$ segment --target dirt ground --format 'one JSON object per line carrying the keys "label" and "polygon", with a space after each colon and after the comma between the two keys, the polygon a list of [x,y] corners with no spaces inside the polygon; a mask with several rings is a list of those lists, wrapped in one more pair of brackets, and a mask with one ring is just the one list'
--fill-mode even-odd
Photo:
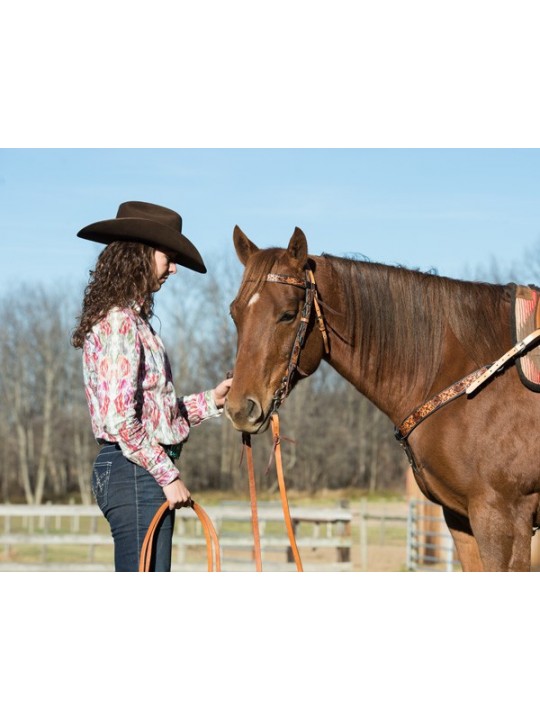
{"label": "dirt ground", "polygon": [[[352,536],[351,558],[352,572],[401,572],[406,570],[407,550],[407,520],[408,504],[403,501],[383,501],[374,503],[351,502],[350,506],[353,516],[351,532]],[[319,562],[334,563],[337,557],[334,550],[303,550],[301,559],[312,566]],[[367,518],[362,531],[361,516],[367,513]]]}
{"label": "dirt ground", "polygon": [[[399,572],[406,569],[407,549],[407,522],[408,504],[404,501],[381,501],[365,503],[352,502],[350,506],[353,514],[353,523],[352,536],[353,540],[351,557],[354,571],[383,572]],[[367,535],[362,536],[361,519],[362,513],[367,515],[365,522],[365,528]]]}

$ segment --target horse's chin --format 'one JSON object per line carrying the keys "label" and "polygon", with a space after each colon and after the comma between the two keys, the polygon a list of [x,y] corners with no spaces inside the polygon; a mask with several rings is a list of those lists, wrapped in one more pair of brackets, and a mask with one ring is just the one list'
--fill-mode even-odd
{"label": "horse's chin", "polygon": [[245,433],[252,435],[262,434],[267,431],[270,423],[270,413],[262,422],[258,423],[252,423],[241,425],[236,424],[238,423],[232,422],[232,423],[236,430]]}

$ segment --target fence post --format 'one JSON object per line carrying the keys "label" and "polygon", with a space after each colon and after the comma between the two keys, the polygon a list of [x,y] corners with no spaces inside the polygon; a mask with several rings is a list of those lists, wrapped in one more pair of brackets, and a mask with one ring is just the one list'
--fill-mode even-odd
{"label": "fence post", "polygon": [[360,549],[360,565],[362,571],[367,571],[368,559],[367,555],[368,549],[367,522],[367,502],[365,498],[362,498],[360,504],[360,510],[359,517],[360,525],[359,529]]}
{"label": "fence post", "polygon": [[414,550],[414,546],[416,534],[416,501],[410,498],[408,507],[407,528],[407,545],[406,562],[408,571],[415,571],[416,569],[417,558]]}

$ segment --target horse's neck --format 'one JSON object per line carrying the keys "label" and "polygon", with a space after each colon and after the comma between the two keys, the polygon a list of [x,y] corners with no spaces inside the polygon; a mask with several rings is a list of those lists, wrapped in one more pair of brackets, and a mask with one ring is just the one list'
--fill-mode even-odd
{"label": "horse's neck", "polygon": [[[361,281],[360,269],[355,278],[356,266],[351,266],[351,274],[348,279],[334,269],[331,258],[320,258],[317,267],[318,282],[322,299],[329,308],[325,313],[330,332],[331,352],[327,360],[332,367],[386,414],[397,424],[414,407],[423,402],[433,393],[445,387],[471,371],[475,366],[449,328],[436,330],[440,333],[440,358],[436,362],[432,356],[421,357],[418,362],[418,373],[410,374],[388,357],[386,348],[376,346],[372,343],[362,363],[360,359],[360,323],[369,323],[369,307],[355,312],[350,301],[350,294],[356,290],[347,283]],[[397,311],[388,321],[394,325],[387,328],[388,334],[399,333],[398,324],[406,321]],[[432,368],[435,361],[439,370],[433,381],[423,374],[423,367]],[[392,290],[387,285],[381,293],[380,303],[385,302],[385,296]],[[381,367],[387,368],[384,373],[379,371]]]}
{"label": "horse's neck", "polygon": [[325,320],[329,331],[331,353],[325,359],[338,373],[387,414],[391,416],[394,402],[384,403],[384,382],[376,381],[376,367],[378,360],[377,347],[370,350],[368,366],[362,366],[359,357],[359,342],[356,336],[356,324],[359,318],[353,317],[349,300],[351,288],[346,285],[342,276],[335,269],[330,258],[317,258],[317,282],[324,309]]}
{"label": "horse's neck", "polygon": [[375,347],[370,354],[368,364],[361,364],[357,346],[352,346],[342,340],[347,336],[347,328],[332,323],[332,329],[330,333],[331,343],[331,351],[326,360],[335,370],[389,417],[396,424],[408,413],[410,409],[420,403],[421,391],[412,384],[401,382],[396,390],[396,378],[399,374],[399,368],[395,369],[396,376],[387,378],[377,378],[376,368],[379,361],[379,353]]}

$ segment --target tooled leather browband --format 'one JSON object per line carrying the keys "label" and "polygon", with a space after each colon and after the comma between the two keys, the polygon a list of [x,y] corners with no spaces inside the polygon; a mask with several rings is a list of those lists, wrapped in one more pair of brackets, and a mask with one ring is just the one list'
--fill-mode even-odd
{"label": "tooled leather browband", "polygon": [[300,280],[292,276],[280,275],[282,274],[269,273],[266,277],[266,281],[284,284],[288,284],[293,285],[305,289],[306,287],[306,281]]}

